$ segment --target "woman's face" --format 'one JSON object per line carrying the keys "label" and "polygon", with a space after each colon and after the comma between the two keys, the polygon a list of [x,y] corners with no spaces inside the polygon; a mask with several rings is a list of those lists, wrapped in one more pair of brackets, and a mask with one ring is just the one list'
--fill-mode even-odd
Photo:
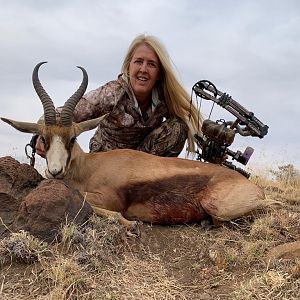
{"label": "woman's face", "polygon": [[130,83],[134,93],[136,97],[139,102],[148,101],[150,98],[152,89],[159,78],[160,72],[160,64],[157,56],[155,52],[151,48],[144,44],[140,44],[135,50],[132,58],[129,65],[129,71]]}

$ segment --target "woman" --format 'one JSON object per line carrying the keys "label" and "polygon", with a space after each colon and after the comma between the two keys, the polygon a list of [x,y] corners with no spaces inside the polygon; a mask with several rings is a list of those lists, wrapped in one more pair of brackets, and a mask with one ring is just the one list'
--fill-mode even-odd
{"label": "woman", "polygon": [[[202,120],[196,109],[190,102],[190,97],[178,81],[172,69],[168,54],[158,39],[152,36],[141,34],[136,37],[131,44],[125,57],[122,67],[122,73],[117,80],[112,81],[84,95],[78,103],[74,112],[74,121],[79,122],[97,117],[109,113],[105,119],[100,123],[94,135],[90,141],[90,152],[107,151],[120,148],[130,148],[161,156],[178,156],[182,150],[187,139],[188,141],[188,151],[194,151],[194,134],[200,130]],[[37,153],[43,156],[43,145],[38,138],[36,149]]]}

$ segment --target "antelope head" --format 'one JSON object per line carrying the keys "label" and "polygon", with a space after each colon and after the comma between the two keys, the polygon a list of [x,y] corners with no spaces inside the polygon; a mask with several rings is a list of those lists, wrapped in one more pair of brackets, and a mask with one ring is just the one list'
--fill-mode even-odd
{"label": "antelope head", "polygon": [[73,113],[76,105],[85,92],[88,84],[88,75],[84,68],[79,66],[77,67],[83,71],[83,79],[81,84],[77,91],[65,102],[60,115],[60,119],[56,119],[56,111],[53,102],[42,86],[39,80],[38,73],[40,66],[47,62],[41,62],[34,67],[32,78],[34,88],[43,105],[44,117],[44,121],[35,123],[23,122],[13,120],[5,118],[0,119],[21,132],[37,134],[41,136],[41,141],[44,146],[47,165],[46,174],[46,178],[62,178],[64,177],[73,158],[73,151],[77,136],[78,136],[83,132],[95,128],[99,123],[103,117],[86,121],[79,123],[75,123],[72,121],[73,117]]}

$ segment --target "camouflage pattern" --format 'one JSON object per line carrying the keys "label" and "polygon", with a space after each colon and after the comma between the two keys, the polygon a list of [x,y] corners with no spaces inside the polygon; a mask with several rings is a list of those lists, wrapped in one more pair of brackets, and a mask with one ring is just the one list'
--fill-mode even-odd
{"label": "camouflage pattern", "polygon": [[160,100],[157,104],[147,120],[144,120],[134,98],[134,96],[125,80],[120,75],[117,80],[109,82],[103,86],[84,95],[77,105],[74,112],[74,121],[79,122],[93,118],[99,117],[107,113],[109,114],[102,120],[90,142],[90,152],[108,151],[114,149],[122,149],[126,148],[135,149],[161,156],[178,156],[183,149],[188,133],[187,125],[181,120],[175,117],[170,117],[165,102]]}

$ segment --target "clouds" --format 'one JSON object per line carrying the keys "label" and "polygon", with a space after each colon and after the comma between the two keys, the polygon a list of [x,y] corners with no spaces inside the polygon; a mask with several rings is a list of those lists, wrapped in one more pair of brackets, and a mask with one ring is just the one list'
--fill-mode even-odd
{"label": "clouds", "polygon": [[[179,77],[189,92],[194,83],[201,79],[208,79],[214,82],[221,91],[228,92],[237,100],[270,126],[270,133],[262,140],[242,139],[241,143],[253,144],[257,152],[266,151],[268,160],[276,157],[300,165],[298,154],[300,136],[295,129],[300,111],[298,96],[300,60],[300,1],[288,0],[284,2],[267,0],[239,1],[235,0],[219,1],[185,0],[121,1],[72,0],[64,1],[15,1],[0,1],[0,43],[1,47],[0,64],[0,86],[1,116],[33,121],[39,118],[42,110],[32,87],[31,78],[32,69],[38,61],[50,61],[41,68],[40,77],[46,89],[53,98],[56,105],[61,105],[74,92],[81,80],[81,73],[74,66],[81,65],[88,69],[90,90],[116,77],[120,70],[122,61],[129,44],[136,35],[143,32],[155,35],[160,38],[165,45],[177,69]],[[0,155],[8,154],[13,144],[22,152],[24,142],[22,134],[15,132],[2,123],[0,129],[1,138]]]}

